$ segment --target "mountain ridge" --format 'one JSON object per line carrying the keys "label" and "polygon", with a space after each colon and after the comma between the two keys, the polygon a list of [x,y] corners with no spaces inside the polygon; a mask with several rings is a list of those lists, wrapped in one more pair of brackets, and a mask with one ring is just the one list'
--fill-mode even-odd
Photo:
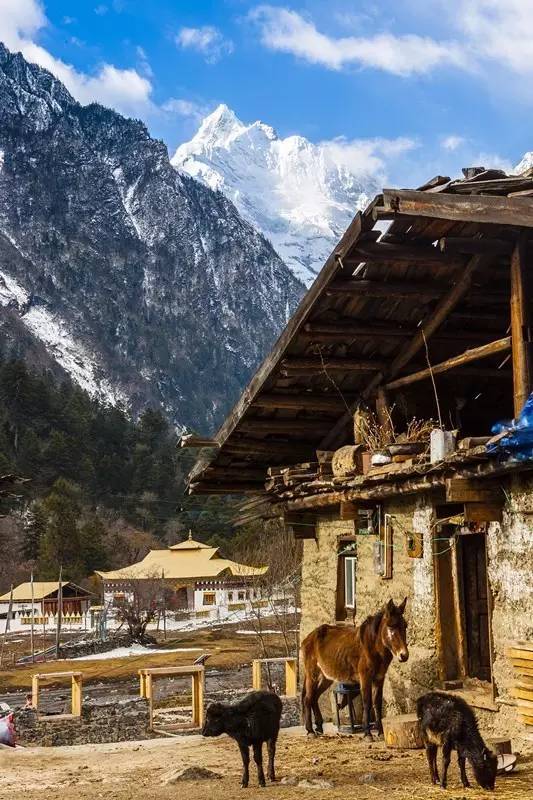
{"label": "mountain ridge", "polygon": [[186,173],[213,189],[222,191],[237,207],[241,215],[266,236],[296,277],[309,285],[313,280],[356,212],[366,206],[370,198],[380,190],[377,181],[368,171],[358,175],[332,156],[330,143],[313,143],[298,134],[281,139],[271,126],[259,120],[246,126],[227,105],[221,104],[203,120],[195,137],[177,147],[171,162],[181,174]]}
{"label": "mountain ridge", "polygon": [[[171,167],[165,143],[151,138],[144,124],[96,104],[81,107],[53,75],[0,45],[0,304],[4,330],[14,314],[57,363],[90,392],[110,401],[126,403],[135,414],[148,405],[160,406],[178,425],[214,430],[274,340],[304,291],[267,240],[239,215],[231,201]],[[13,330],[7,341],[16,346],[17,336]]]}

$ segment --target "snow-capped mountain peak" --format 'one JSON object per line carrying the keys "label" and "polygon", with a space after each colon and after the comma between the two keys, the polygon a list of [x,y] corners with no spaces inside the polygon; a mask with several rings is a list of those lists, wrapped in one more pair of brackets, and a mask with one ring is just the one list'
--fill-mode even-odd
{"label": "snow-capped mountain peak", "polygon": [[171,161],[176,168],[200,180],[213,189],[220,191],[233,201],[242,215],[271,241],[280,256],[298,278],[310,284],[357,210],[365,206],[369,198],[378,191],[377,181],[371,174],[357,174],[338,158],[332,143],[315,144],[296,134],[281,139],[272,127],[260,121],[245,125],[226,104],[222,104],[203,121],[196,135],[177,149]]}

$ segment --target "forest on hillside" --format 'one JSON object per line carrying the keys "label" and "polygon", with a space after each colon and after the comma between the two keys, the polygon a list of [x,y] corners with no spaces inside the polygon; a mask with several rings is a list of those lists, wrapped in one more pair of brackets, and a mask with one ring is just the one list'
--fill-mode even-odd
{"label": "forest on hillside", "polygon": [[0,498],[0,591],[5,591],[13,581],[27,580],[30,568],[39,579],[55,579],[61,563],[65,577],[82,582],[96,570],[123,566],[144,556],[148,549],[178,541],[192,528],[196,538],[230,549],[232,532],[231,521],[235,502],[218,497],[190,498],[184,492],[185,478],[194,460],[194,452],[177,449],[177,432],[159,411],[147,409],[136,422],[130,418],[125,409],[102,404],[69,381],[59,383],[48,373],[31,372],[21,359],[4,357],[0,362],[0,475],[13,473],[30,480],[17,487],[16,494]]}

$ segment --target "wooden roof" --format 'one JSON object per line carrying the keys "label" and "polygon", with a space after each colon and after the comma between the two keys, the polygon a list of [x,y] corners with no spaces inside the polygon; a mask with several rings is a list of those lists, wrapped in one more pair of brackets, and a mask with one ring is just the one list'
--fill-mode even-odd
{"label": "wooden roof", "polygon": [[[481,349],[475,366],[459,357],[457,368],[438,375],[438,390],[444,414],[451,415],[459,394],[475,423],[477,397],[491,398],[478,417],[488,424],[504,412],[512,417],[512,374],[508,360],[509,338],[510,257],[520,229],[533,227],[533,177],[509,177],[497,170],[486,170],[460,182],[438,177],[417,191],[384,189],[363,212],[356,215],[269,354],[216,435],[217,449],[203,451],[188,480],[191,493],[261,492],[269,465],[292,463],[314,457],[315,449],[331,449],[350,441],[353,408],[362,401],[369,400],[380,387],[386,387],[411,416],[435,416],[435,403],[427,365],[436,366],[471,349]],[[418,383],[403,386],[401,378],[421,371]],[[385,234],[383,221],[390,222]]]}

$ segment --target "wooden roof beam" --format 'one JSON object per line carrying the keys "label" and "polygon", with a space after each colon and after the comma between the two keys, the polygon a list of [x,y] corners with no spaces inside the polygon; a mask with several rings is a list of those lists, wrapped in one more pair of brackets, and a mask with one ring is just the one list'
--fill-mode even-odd
{"label": "wooden roof beam", "polygon": [[[385,325],[371,324],[366,325],[358,324],[349,325],[345,324],[309,323],[300,335],[312,342],[318,343],[323,342],[333,342],[348,343],[357,338],[396,339],[411,339],[418,332],[412,327],[401,327],[401,323]],[[446,330],[439,333],[434,339],[440,341],[485,341],[495,335],[493,331],[488,332],[472,330]],[[470,319],[476,318],[474,312]]]}
{"label": "wooden roof beam", "polygon": [[459,355],[453,357],[431,367],[402,377],[386,384],[385,388],[388,390],[401,388],[419,381],[430,378],[432,374],[439,374],[494,355],[498,353],[509,351],[511,347],[511,337],[506,337],[477,348],[470,349]]}
{"label": "wooden roof beam", "polygon": [[[408,282],[389,282],[373,280],[365,280],[352,279],[332,283],[326,291],[326,296],[343,295],[363,295],[367,297],[384,297],[397,299],[417,297],[421,299],[437,299],[450,289],[450,284],[420,283]],[[507,303],[509,298],[505,292],[486,292],[477,290],[468,295],[470,300],[481,304],[500,303]]]}
{"label": "wooden roof beam", "polygon": [[336,394],[324,395],[320,395],[303,392],[304,393],[294,394],[261,393],[254,399],[254,406],[274,410],[283,409],[306,410],[315,411],[336,412],[347,406],[343,398]]}
{"label": "wooden roof beam", "polygon": [[323,419],[306,419],[304,420],[296,418],[290,419],[266,418],[247,418],[240,423],[239,430],[245,433],[260,434],[258,433],[273,434],[281,433],[300,438],[302,436],[311,435],[315,439],[321,435],[325,435],[331,426],[331,422]]}
{"label": "wooden roof beam", "polygon": [[419,263],[445,265],[457,265],[459,259],[441,251],[436,247],[429,245],[412,245],[383,242],[370,242],[364,241],[358,243],[349,253],[346,262],[351,263],[358,263],[372,261],[378,262],[397,261],[411,263]]}
{"label": "wooden roof beam", "polygon": [[472,222],[514,226],[533,227],[533,197],[518,197],[512,198],[496,196],[450,194],[445,192],[438,194],[407,190],[384,189],[383,194],[383,206],[374,206],[373,217],[382,219],[390,214],[418,216],[462,222]]}
{"label": "wooden roof beam", "polygon": [[505,240],[487,237],[482,238],[464,237],[442,237],[439,241],[439,247],[441,251],[445,253],[479,255],[485,254],[506,256],[511,254],[513,249],[513,242]]}
{"label": "wooden roof beam", "polygon": [[314,375],[325,371],[358,372],[377,371],[386,367],[387,362],[377,359],[369,359],[365,360],[353,358],[332,357],[325,355],[322,358],[318,357],[301,357],[303,358],[291,357],[285,358],[281,363],[281,372],[285,374],[290,373]]}

